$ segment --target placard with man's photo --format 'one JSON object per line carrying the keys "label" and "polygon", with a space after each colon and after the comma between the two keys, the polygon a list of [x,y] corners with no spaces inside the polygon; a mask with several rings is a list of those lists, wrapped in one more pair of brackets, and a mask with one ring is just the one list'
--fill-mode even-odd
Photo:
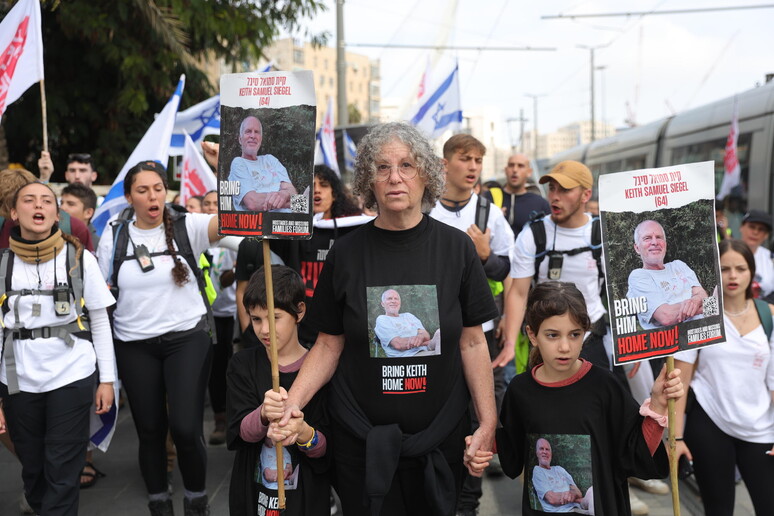
{"label": "placard with man's photo", "polygon": [[714,163],[704,162],[602,175],[599,180],[601,221],[610,325],[612,332],[614,361],[617,365],[674,354],[679,351],[725,342],[720,271],[715,220]]}
{"label": "placard with man's photo", "polygon": [[311,237],[313,215],[310,205],[312,190],[315,143],[316,104],[312,71],[292,72],[254,72],[222,75],[221,80],[221,132],[218,171],[218,208],[220,234],[283,239],[302,239]]}

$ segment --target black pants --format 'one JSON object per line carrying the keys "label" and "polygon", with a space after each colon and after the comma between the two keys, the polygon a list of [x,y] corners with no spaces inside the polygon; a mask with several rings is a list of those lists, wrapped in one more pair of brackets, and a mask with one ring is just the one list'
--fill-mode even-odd
{"label": "black pants", "polygon": [[119,373],[126,391],[139,440],[139,466],[149,494],[159,494],[167,491],[167,460],[165,444],[168,428],[176,446],[178,460],[185,489],[194,492],[205,492],[207,455],[203,439],[203,414],[204,398],[209,372],[212,346],[210,337],[205,331],[198,329],[193,331],[173,332],[150,340],[127,342],[116,340],[115,347]]}
{"label": "black pants", "polygon": [[735,496],[735,465],[738,467],[753,503],[756,515],[760,516],[772,514],[773,503],[771,497],[771,492],[774,487],[774,459],[764,453],[772,448],[772,443],[751,443],[737,439],[726,434],[717,427],[696,400],[686,418],[684,438],[693,456],[695,476],[699,486],[706,516],[732,516],[734,512]]}
{"label": "black pants", "polygon": [[89,411],[92,404],[95,376],[90,376],[49,392],[41,393],[22,392],[9,396],[5,385],[1,386],[0,393],[5,401],[4,407],[10,435],[22,466],[22,475],[26,498],[36,513],[48,516],[77,515],[80,489],[80,473],[84,465],[89,433]]}
{"label": "black pants", "polygon": [[213,413],[225,413],[226,407],[226,372],[229,361],[233,354],[233,339],[234,325],[235,321],[234,317],[222,317],[214,316],[217,342],[213,350],[212,365],[209,380],[209,395]]}
{"label": "black pants", "polygon": [[[465,468],[463,487],[458,502],[458,510],[473,510],[477,509],[479,505],[479,501],[483,494],[482,487],[482,477],[476,477],[469,474]],[[495,398],[497,414],[499,414],[502,402],[507,385],[505,381],[504,368],[499,367],[493,370]],[[500,349],[494,337],[494,330],[490,330],[485,333],[489,349],[490,359],[494,360],[499,355]],[[470,410],[472,418],[472,424],[471,433],[475,431],[479,426],[474,406],[471,402]]]}

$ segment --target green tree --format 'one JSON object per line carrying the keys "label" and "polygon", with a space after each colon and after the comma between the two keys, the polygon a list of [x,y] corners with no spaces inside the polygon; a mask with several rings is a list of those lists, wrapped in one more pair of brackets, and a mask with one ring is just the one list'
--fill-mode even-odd
{"label": "green tree", "polygon": [[[99,183],[110,183],[157,113],[161,110],[174,89],[181,73],[187,74],[182,109],[213,95],[217,88],[203,71],[203,63],[221,62],[232,67],[259,59],[263,47],[269,44],[282,27],[293,33],[302,30],[298,22],[324,8],[320,0],[117,0],[106,2],[87,0],[42,0],[42,15],[49,144],[56,169],[54,180],[61,180],[67,154],[74,152],[92,152],[100,176]],[[10,160],[37,171],[36,161],[42,146],[41,110],[39,88],[33,87],[2,116]],[[0,17],[4,16],[16,2],[0,1]],[[326,38],[325,34],[311,37],[316,43]]]}

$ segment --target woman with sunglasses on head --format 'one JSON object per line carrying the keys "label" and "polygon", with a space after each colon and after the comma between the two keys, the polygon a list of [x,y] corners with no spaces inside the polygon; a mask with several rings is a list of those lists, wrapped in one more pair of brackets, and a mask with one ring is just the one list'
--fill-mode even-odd
{"label": "woman with sunglasses on head", "polygon": [[772,328],[773,306],[753,298],[752,280],[755,276],[755,260],[751,249],[741,240],[727,239],[720,242],[719,246],[723,293],[723,306],[727,343],[675,354],[675,367],[680,369],[683,383],[692,387],[687,406],[685,398],[677,400],[676,412],[677,454],[691,459],[707,516],[731,516],[734,511],[735,485],[735,466],[739,470],[752,500],[756,515],[771,514],[772,508],[770,493],[774,480],[774,343],[766,328]]}
{"label": "woman with sunglasses on head", "polygon": [[182,213],[165,204],[167,189],[166,169],[156,162],[144,161],[131,168],[124,179],[124,196],[134,212],[132,220],[121,217],[103,233],[98,250],[100,267],[111,285],[119,290],[114,315],[114,334],[119,372],[127,394],[139,440],[139,463],[149,496],[149,508],[152,515],[173,515],[172,502],[167,491],[167,465],[165,442],[168,427],[175,443],[185,491],[184,506],[186,516],[210,514],[205,484],[207,458],[203,438],[203,410],[211,357],[211,337],[207,321],[207,309],[200,293],[198,272],[188,264],[219,240],[217,219],[214,215]]}
{"label": "woman with sunglasses on head", "polygon": [[2,361],[0,368],[0,396],[3,404],[0,413],[0,433],[6,431],[4,413],[16,452],[21,462],[26,498],[36,513],[47,515],[77,515],[80,472],[84,465],[89,433],[89,410],[95,395],[95,371],[99,365],[99,384],[96,390],[96,414],[105,414],[112,409],[115,362],[109,322],[106,308],[114,303],[93,255],[85,251],[77,239],[61,231],[58,226],[59,212],[55,194],[47,185],[35,181],[18,189],[11,202],[10,216],[18,225],[11,230],[10,249],[3,252],[0,262],[4,337]]}

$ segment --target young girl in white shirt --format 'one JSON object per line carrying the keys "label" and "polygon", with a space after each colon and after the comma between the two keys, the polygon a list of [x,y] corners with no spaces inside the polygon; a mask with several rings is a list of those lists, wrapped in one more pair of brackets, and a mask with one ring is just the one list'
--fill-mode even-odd
{"label": "young girl in white shirt", "polygon": [[[6,278],[10,271],[10,284],[5,279],[0,303],[3,307],[3,352],[0,370],[0,394],[3,404],[0,413],[0,433],[5,432],[4,410],[12,440],[21,463],[26,499],[37,514],[51,515],[77,515],[80,472],[84,465],[89,433],[89,411],[94,398],[95,372],[98,366],[99,385],[96,390],[96,414],[105,414],[112,409],[115,360],[109,322],[106,308],[114,303],[94,257],[83,249],[79,241],[58,228],[58,206],[55,194],[47,185],[36,182],[21,187],[14,196],[11,218],[20,224],[11,231],[10,249],[0,262]],[[85,306],[88,316],[80,309]]]}
{"label": "young girl in white shirt", "polygon": [[737,466],[752,500],[756,515],[772,514],[771,493],[774,482],[774,344],[765,332],[761,317],[771,317],[774,307],[753,298],[751,282],[755,275],[755,259],[750,249],[743,241],[727,239],[719,243],[720,261],[723,289],[723,303],[727,343],[676,354],[676,366],[683,371],[683,382],[690,385],[693,392],[687,411],[685,399],[677,401],[677,454],[691,458],[707,516],[730,516],[734,513],[735,483],[735,466]]}

